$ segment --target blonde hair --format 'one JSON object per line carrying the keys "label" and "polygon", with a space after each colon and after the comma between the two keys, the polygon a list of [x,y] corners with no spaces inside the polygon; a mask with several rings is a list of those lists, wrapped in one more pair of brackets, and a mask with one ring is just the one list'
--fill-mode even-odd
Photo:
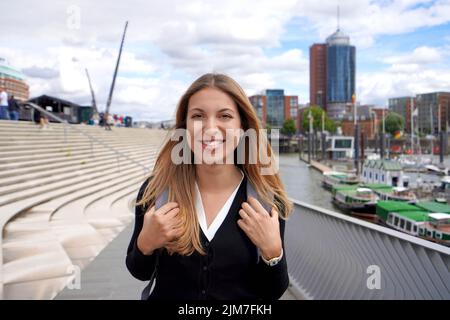
{"label": "blonde hair", "polygon": [[[169,253],[178,253],[182,255],[190,255],[195,251],[204,254],[200,239],[200,231],[194,204],[195,168],[193,162],[188,163],[176,164],[171,161],[172,148],[180,142],[169,139],[163,146],[158,156],[149,182],[138,205],[144,205],[149,208],[154,205],[157,198],[168,188],[169,192],[169,201],[176,201],[179,205],[180,210],[178,214],[183,231],[181,236],[173,241],[166,247]],[[189,101],[192,95],[205,88],[216,88],[230,96],[237,105],[243,130],[253,129],[257,132],[262,129],[256,113],[247,96],[239,84],[230,77],[223,74],[207,73],[196,79],[182,96],[177,107],[175,129],[186,129],[187,114]],[[249,163],[249,147],[244,138],[245,148],[245,161],[243,165],[238,165],[245,174],[262,201],[276,207],[282,218],[286,220],[292,209],[292,204],[288,199],[280,178],[277,173],[270,175],[261,175],[260,170],[265,167],[260,163],[259,159],[253,164]],[[261,141],[264,137],[257,135],[256,153],[259,152],[261,146],[267,146],[267,153],[273,165],[275,160],[271,146],[265,141]],[[192,150],[190,155],[181,155],[185,158],[192,157]]]}

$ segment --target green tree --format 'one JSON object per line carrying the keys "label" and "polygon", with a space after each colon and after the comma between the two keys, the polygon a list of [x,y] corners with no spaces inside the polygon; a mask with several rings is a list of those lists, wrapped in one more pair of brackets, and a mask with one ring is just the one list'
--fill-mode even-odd
{"label": "green tree", "polygon": [[313,117],[313,126],[314,130],[319,131],[323,130],[322,129],[322,114],[325,114],[325,125],[324,123],[325,130],[331,133],[335,133],[337,128],[337,126],[335,122],[326,115],[326,113],[321,107],[317,106],[312,106],[305,110],[304,112],[302,124],[304,131],[309,131],[309,114],[311,113]]}
{"label": "green tree", "polygon": [[[385,118],[385,132],[390,134],[393,135],[398,131],[402,131],[404,129],[405,125],[405,119],[400,114],[393,112],[389,112],[389,113]],[[381,133],[382,131],[382,122],[380,122],[379,129]]]}
{"label": "green tree", "polygon": [[296,128],[294,119],[290,118],[288,119],[286,119],[281,130],[281,133],[285,134],[289,136],[290,136],[296,133]]}

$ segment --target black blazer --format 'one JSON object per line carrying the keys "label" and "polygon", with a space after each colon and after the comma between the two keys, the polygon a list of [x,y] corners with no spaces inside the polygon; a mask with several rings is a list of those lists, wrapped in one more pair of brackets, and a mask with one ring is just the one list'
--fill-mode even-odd
{"label": "black blazer", "polygon": [[[159,261],[154,289],[148,299],[153,300],[240,300],[257,299],[272,300],[279,299],[288,287],[289,282],[284,244],[284,237],[285,221],[280,219],[280,231],[283,243],[284,254],[282,260],[275,266],[271,267],[265,264],[258,256],[257,248],[238,225],[237,221],[240,217],[238,212],[243,202],[247,199],[246,188],[247,178],[244,177],[226,217],[210,243],[200,228],[200,238],[206,253],[205,257],[196,252],[189,256],[182,256],[178,254],[168,255],[167,251],[163,248]],[[150,279],[155,266],[155,254],[146,256],[137,248],[137,238],[143,226],[143,217],[146,211],[142,206],[137,206],[135,212],[135,228],[127,251],[126,264],[129,271],[136,278],[144,281]],[[141,187],[139,191],[137,201],[141,200],[148,180]]]}

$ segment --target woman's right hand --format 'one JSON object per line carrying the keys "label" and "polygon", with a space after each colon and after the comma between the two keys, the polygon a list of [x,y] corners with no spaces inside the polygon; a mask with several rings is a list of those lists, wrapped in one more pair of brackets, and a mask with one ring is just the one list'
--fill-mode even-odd
{"label": "woman's right hand", "polygon": [[150,210],[145,213],[143,226],[137,240],[138,249],[145,255],[151,255],[153,251],[164,246],[168,243],[181,235],[181,228],[179,225],[179,220],[177,217],[179,210],[179,205],[175,202],[168,202],[155,211],[154,205]]}

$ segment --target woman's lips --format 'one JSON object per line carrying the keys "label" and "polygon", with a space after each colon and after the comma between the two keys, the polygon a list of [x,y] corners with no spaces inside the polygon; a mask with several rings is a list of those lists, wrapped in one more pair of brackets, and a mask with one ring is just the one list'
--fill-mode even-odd
{"label": "woman's lips", "polygon": [[221,145],[226,141],[224,140],[204,140],[200,141],[202,145],[202,149],[214,149]]}

